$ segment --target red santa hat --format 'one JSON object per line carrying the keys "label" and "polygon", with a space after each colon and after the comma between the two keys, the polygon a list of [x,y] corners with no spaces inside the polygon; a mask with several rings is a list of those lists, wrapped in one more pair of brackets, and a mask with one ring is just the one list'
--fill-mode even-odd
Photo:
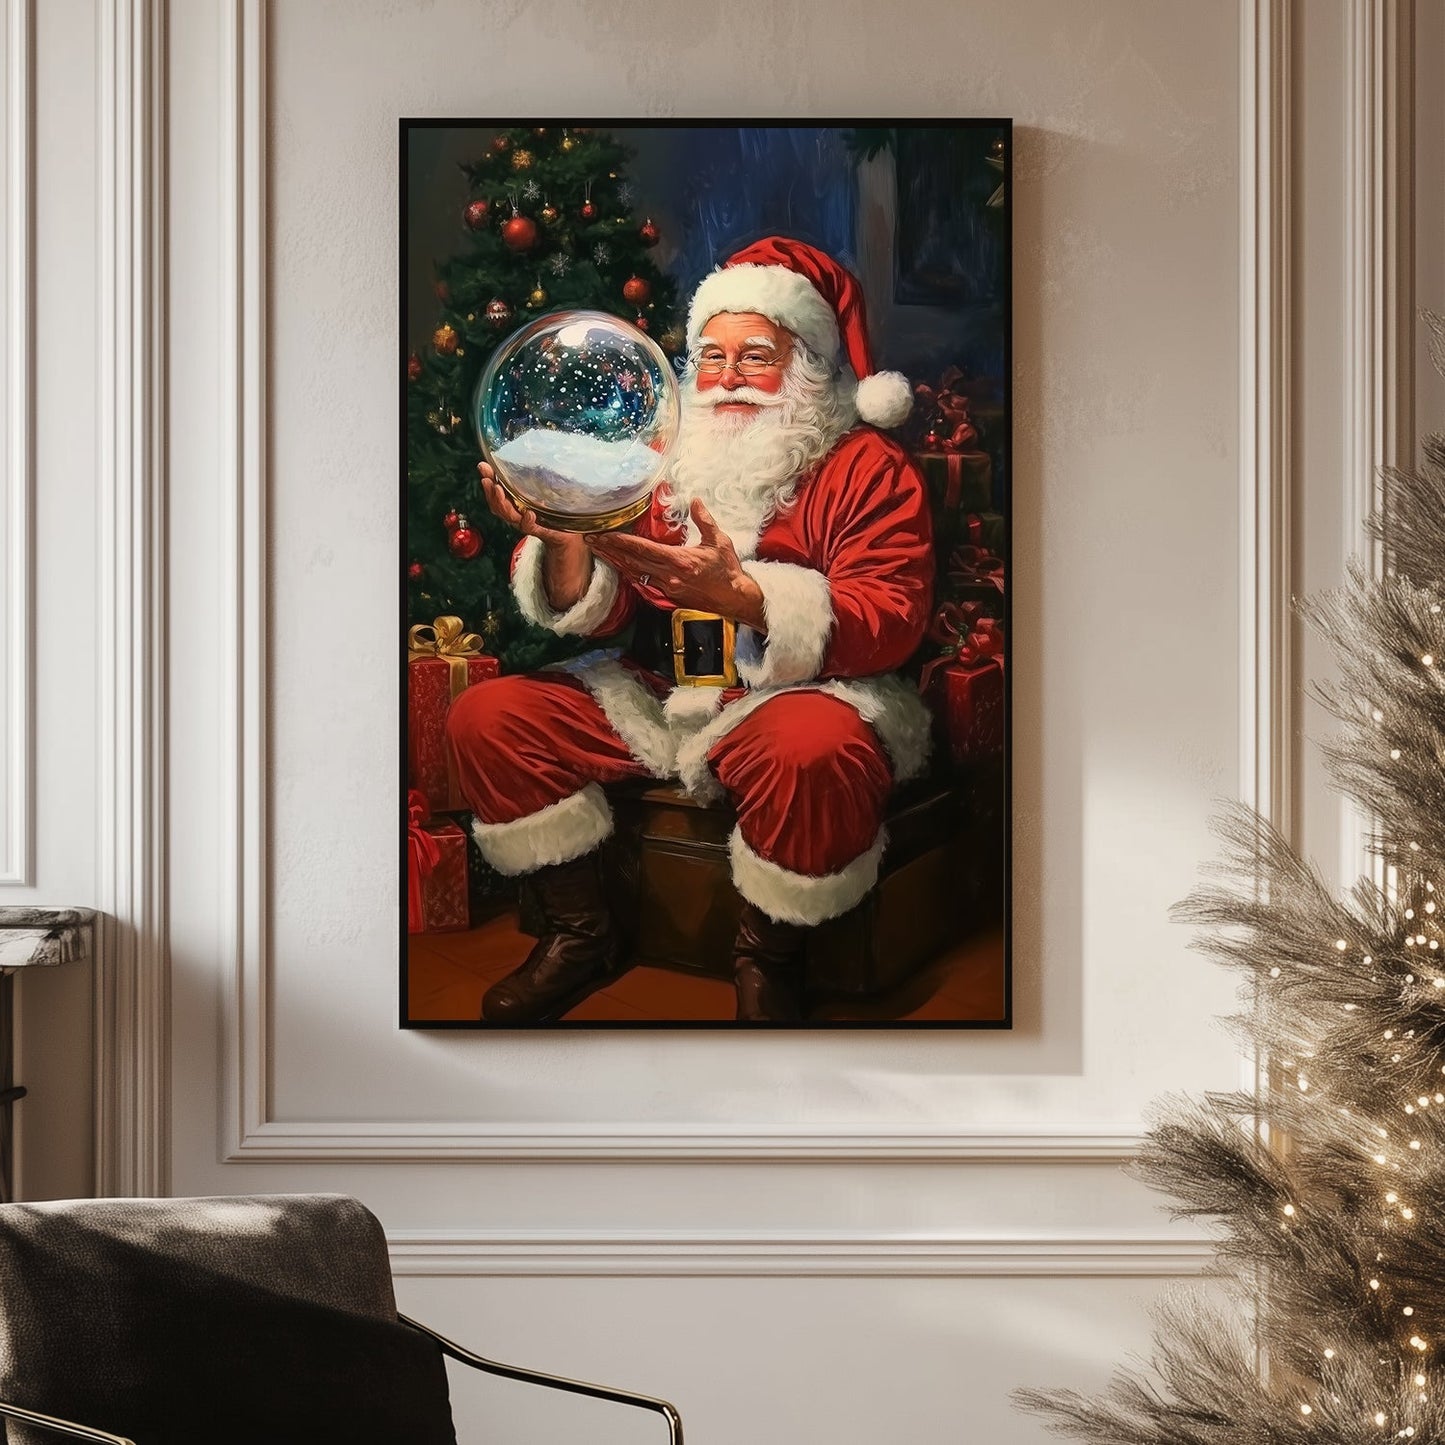
{"label": "red santa hat", "polygon": [[910,384],[900,372],[875,372],[869,345],[862,288],[855,276],[830,256],[809,244],[783,236],[768,236],[740,249],[704,278],[693,295],[688,314],[687,345],[691,351],[708,321],[721,313],[758,313],[799,336],[811,349],[833,362],[841,346],[857,381],[856,407],[861,420],[879,427],[895,427],[907,417],[913,403]]}

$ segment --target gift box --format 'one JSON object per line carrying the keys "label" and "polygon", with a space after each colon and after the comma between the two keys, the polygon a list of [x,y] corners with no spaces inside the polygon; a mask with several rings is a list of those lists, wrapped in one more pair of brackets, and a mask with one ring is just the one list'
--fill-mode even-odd
{"label": "gift box", "polygon": [[455,819],[447,817],[430,817],[424,795],[416,790],[409,791],[408,856],[408,933],[427,933],[466,930],[470,925],[467,837]]}
{"label": "gift box", "polygon": [[945,574],[940,591],[953,602],[995,619],[1002,619],[1005,614],[1006,573],[1004,562],[988,548],[970,543],[962,543],[952,549],[945,567]]}
{"label": "gift box", "polygon": [[955,765],[971,765],[1000,756],[1004,752],[1006,727],[1004,675],[1005,657],[1003,633],[997,619],[985,615],[979,604],[945,604],[936,615],[929,634],[944,645],[944,652],[925,666],[919,688],[931,703],[939,732]]}
{"label": "gift box", "polygon": [[915,460],[927,484],[935,515],[941,528],[949,527],[958,528],[960,514],[985,511],[992,507],[992,460],[986,452],[972,450],[924,451],[915,454]]}
{"label": "gift box", "polygon": [[453,701],[466,687],[499,675],[500,661],[481,652],[481,638],[464,630],[460,617],[442,616],[432,624],[412,626],[408,638],[407,690],[408,694],[407,745],[409,786],[423,792],[439,810],[466,808],[457,784],[454,762],[445,743],[445,719]]}

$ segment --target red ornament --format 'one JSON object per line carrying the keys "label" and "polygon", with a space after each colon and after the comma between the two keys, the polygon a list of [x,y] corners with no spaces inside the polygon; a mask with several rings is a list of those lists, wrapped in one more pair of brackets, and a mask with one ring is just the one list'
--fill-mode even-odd
{"label": "red ornament", "polygon": [[633,275],[624,284],[622,289],[624,298],[632,305],[639,307],[647,303],[651,295],[650,283],[643,278]]}
{"label": "red ornament", "polygon": [[416,353],[412,353],[409,357],[407,365],[407,374],[410,381],[415,382],[423,376],[423,365],[421,359]]}
{"label": "red ornament", "polygon": [[658,244],[660,237],[660,230],[649,216],[640,228],[638,234],[643,245],[649,248]]}
{"label": "red ornament", "polygon": [[469,526],[466,518],[459,519],[459,525],[452,531],[449,540],[449,549],[454,556],[462,560],[470,560],[476,557],[482,549],[482,539],[480,534]]}
{"label": "red ornament", "polygon": [[466,226],[475,231],[485,229],[490,210],[489,202],[485,199],[479,198],[471,202],[465,207],[463,215]]}
{"label": "red ornament", "polygon": [[583,220],[590,221],[596,217],[597,211],[595,203],[588,199],[583,204],[580,210],[580,215]]}
{"label": "red ornament", "polygon": [[444,517],[444,524],[449,532],[457,529],[462,523],[462,519],[457,511],[454,509],[448,511]]}
{"label": "red ornament", "polygon": [[494,298],[488,303],[485,314],[488,322],[496,327],[504,325],[512,318],[512,309],[509,303],[500,298]]}
{"label": "red ornament", "polygon": [[414,561],[409,564],[408,571],[408,577],[413,581],[418,580],[424,576],[425,569],[422,563]]}
{"label": "red ornament", "polygon": [[649,325],[646,317],[640,313],[636,317],[635,324],[637,328],[645,332],[649,330]]}
{"label": "red ornament", "polygon": [[943,439],[940,433],[935,430],[930,429],[923,439],[925,447],[931,450],[938,450],[942,445]]}
{"label": "red ornament", "polygon": [[499,134],[491,141],[491,148],[493,152],[499,153],[503,153],[509,149],[511,144],[510,138],[505,134]]}
{"label": "red ornament", "polygon": [[521,253],[530,250],[536,243],[538,233],[536,223],[529,218],[515,213],[503,226],[501,234],[504,242],[512,252]]}
{"label": "red ornament", "polygon": [[448,284],[445,280],[439,279],[434,283],[434,293],[438,301],[444,304],[450,303],[450,293]]}

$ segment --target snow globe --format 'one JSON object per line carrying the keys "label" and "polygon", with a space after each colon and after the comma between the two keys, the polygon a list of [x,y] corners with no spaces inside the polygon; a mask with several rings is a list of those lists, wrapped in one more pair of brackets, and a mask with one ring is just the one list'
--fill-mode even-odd
{"label": "snow globe", "polygon": [[680,424],[680,400],[676,378],[664,352],[644,331],[608,313],[588,310],[562,310],[532,320],[498,346],[480,378],[473,400],[473,422],[485,457],[499,483],[519,508],[531,508],[543,526],[572,531],[598,531],[624,527],[646,509]]}

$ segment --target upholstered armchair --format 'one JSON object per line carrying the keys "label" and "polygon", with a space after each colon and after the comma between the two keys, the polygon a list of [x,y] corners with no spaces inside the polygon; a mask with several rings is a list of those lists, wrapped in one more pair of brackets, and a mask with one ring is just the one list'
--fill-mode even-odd
{"label": "upholstered armchair", "polygon": [[496,1363],[465,1350],[397,1312],[384,1234],[378,1220],[356,1200],[330,1194],[225,1198],[81,1201],[0,1206],[0,1412],[10,1445],[39,1445],[63,1437],[122,1445],[242,1445],[316,1445],[332,1441],[356,1445],[455,1445],[444,1357],[491,1374],[653,1411],[664,1419],[670,1442],[683,1441],[678,1411],[663,1400]]}

